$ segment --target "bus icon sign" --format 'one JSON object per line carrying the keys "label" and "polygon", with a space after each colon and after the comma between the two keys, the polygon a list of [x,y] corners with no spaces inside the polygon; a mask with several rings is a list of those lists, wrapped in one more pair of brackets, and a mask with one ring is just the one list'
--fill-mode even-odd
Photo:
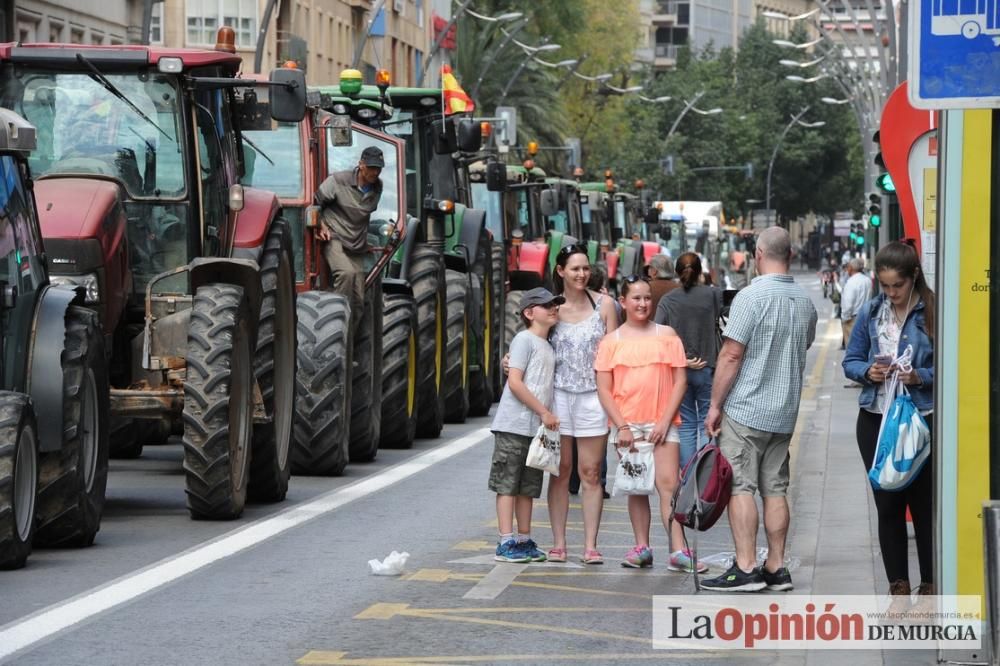
{"label": "bus icon sign", "polygon": [[912,0],[909,5],[910,100],[914,107],[928,109],[967,108],[1000,108],[1000,0]]}

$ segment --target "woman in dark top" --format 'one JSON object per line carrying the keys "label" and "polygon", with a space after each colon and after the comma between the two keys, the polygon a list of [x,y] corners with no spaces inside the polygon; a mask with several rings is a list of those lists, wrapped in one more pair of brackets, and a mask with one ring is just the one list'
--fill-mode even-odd
{"label": "woman in dark top", "polygon": [[683,342],[687,359],[687,386],[680,408],[681,419],[680,434],[680,466],[682,470],[697,450],[707,442],[704,423],[710,404],[715,365],[719,351],[718,322],[722,306],[722,292],[716,287],[699,283],[702,273],[701,261],[697,253],[687,252],[678,258],[674,268],[682,286],[665,295],[658,306],[655,319],[656,323],[668,325],[675,329]]}

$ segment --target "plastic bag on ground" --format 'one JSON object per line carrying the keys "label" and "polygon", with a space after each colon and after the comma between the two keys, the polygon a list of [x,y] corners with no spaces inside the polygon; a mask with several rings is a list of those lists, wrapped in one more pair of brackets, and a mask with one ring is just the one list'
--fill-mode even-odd
{"label": "plastic bag on ground", "polygon": [[406,552],[400,553],[394,550],[382,561],[375,559],[369,560],[368,564],[371,570],[372,574],[388,576],[402,574],[406,563],[410,554]]}
{"label": "plastic bag on ground", "polygon": [[[727,570],[732,564],[735,559],[735,552],[730,551],[728,552],[721,552],[710,555],[699,555],[699,561],[709,567],[723,570]],[[786,554],[783,564],[791,573],[801,565],[801,559]],[[759,547],[757,550],[757,565],[762,567],[766,560],[768,552],[767,547]]]}

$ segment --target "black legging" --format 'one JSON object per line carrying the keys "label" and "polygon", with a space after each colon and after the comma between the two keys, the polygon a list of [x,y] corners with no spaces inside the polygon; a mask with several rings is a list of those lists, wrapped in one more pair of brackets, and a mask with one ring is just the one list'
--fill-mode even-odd
{"label": "black legging", "polygon": [[[890,583],[899,580],[909,581],[908,560],[908,540],[906,526],[906,510],[909,505],[915,534],[921,579],[923,583],[934,583],[933,548],[933,452],[914,481],[902,491],[873,491],[878,517],[878,533],[884,567]],[[861,409],[857,420],[856,433],[859,449],[866,471],[870,469],[875,455],[881,416]],[[933,415],[927,415],[925,419],[929,428],[933,431]]]}

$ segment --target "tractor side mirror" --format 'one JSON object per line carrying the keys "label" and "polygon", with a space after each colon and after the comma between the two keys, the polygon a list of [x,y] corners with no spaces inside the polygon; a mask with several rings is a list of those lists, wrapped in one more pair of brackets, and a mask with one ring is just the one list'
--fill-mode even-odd
{"label": "tractor side mirror", "polygon": [[663,240],[668,241],[672,239],[672,228],[668,225],[661,227],[660,231],[660,235]]}
{"label": "tractor side mirror", "polygon": [[458,147],[460,151],[468,153],[478,152],[482,146],[482,130],[479,122],[471,118],[463,118],[458,121],[457,134]]}
{"label": "tractor side mirror", "polygon": [[299,122],[305,117],[306,109],[306,84],[304,71],[284,67],[271,71],[270,82],[277,85],[270,86],[269,95],[269,109],[271,118],[279,122]]}
{"label": "tractor side mirror", "polygon": [[558,199],[558,193],[554,190],[549,189],[541,191],[540,195],[540,211],[542,215],[547,217],[554,215],[559,212]]}
{"label": "tractor side mirror", "polygon": [[353,145],[353,133],[350,116],[344,115],[335,115],[330,118],[329,125],[332,136],[332,142],[335,147],[348,147]]}
{"label": "tractor side mirror", "polygon": [[438,119],[432,123],[432,127],[435,153],[441,155],[449,155],[458,151],[458,143],[454,123],[446,119],[442,120]]}
{"label": "tractor side mirror", "polygon": [[505,164],[498,162],[488,162],[486,169],[486,181],[488,191],[495,192],[504,192],[507,188],[507,172]]}
{"label": "tractor side mirror", "polygon": [[653,209],[649,209],[646,213],[644,220],[647,226],[651,228],[655,226],[659,226],[660,219],[659,216],[659,211],[654,208]]}

